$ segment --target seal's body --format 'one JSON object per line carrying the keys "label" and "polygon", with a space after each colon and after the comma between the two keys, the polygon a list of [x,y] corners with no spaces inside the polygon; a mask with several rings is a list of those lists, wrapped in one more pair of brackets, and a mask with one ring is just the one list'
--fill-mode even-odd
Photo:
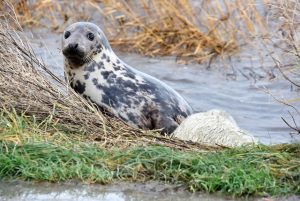
{"label": "seal's body", "polygon": [[102,109],[122,119],[128,123],[139,128],[146,129],[163,129],[162,132],[168,134],[172,133],[177,127],[182,120],[192,113],[192,109],[184,99],[175,91],[164,83],[153,77],[137,70],[126,64],[118,58],[112,50],[107,39],[101,29],[92,23],[84,22],[78,22],[68,27],[65,31],[62,46],[63,53],[65,57],[65,72],[71,86],[75,91],[96,104]]}

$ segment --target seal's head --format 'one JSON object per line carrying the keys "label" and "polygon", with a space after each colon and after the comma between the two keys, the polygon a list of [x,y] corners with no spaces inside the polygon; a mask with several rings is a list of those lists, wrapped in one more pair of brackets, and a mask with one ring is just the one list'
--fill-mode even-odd
{"label": "seal's head", "polygon": [[65,57],[66,62],[69,64],[70,68],[78,68],[92,60],[94,56],[101,52],[104,48],[111,51],[111,48],[107,39],[101,29],[96,25],[92,23],[88,22],[78,22],[73,24],[66,28],[63,35],[62,44],[62,51]]}

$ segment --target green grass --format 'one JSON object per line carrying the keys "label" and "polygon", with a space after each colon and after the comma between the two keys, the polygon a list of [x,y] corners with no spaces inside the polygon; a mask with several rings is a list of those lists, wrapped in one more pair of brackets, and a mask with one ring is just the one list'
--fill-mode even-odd
{"label": "green grass", "polygon": [[57,128],[57,125],[53,124],[50,119],[38,124],[33,118],[4,112],[0,114],[0,179],[13,179],[18,178],[26,180],[34,180],[55,182],[75,179],[90,183],[107,183],[120,180],[135,181],[157,180],[184,185],[192,191],[220,192],[236,196],[261,195],[275,195],[300,194],[300,144],[271,146],[246,147],[215,152],[202,153],[198,152],[185,152],[160,146],[134,147],[123,150],[117,148],[106,150],[99,143],[91,141],[77,134],[66,134]]}

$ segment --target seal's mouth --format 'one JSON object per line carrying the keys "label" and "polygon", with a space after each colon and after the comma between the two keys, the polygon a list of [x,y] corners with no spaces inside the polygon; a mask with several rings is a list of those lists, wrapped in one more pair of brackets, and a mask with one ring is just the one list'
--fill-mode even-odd
{"label": "seal's mouth", "polygon": [[70,63],[76,66],[80,66],[84,64],[85,63],[85,59],[83,57],[71,56],[65,56]]}
{"label": "seal's mouth", "polygon": [[66,59],[72,63],[72,64],[77,66],[81,65],[85,63],[85,55],[84,51],[79,50],[81,49],[77,49],[66,47],[68,48],[64,48],[62,52]]}
{"label": "seal's mouth", "polygon": [[62,51],[65,57],[70,58],[84,58],[84,51],[82,51],[78,49],[68,48],[68,47],[64,49],[62,50],[64,51]]}

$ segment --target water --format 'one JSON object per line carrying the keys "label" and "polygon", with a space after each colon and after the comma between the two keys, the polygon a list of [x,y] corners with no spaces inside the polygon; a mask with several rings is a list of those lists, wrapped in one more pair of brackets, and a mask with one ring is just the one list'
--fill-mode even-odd
{"label": "water", "polygon": [[197,194],[192,194],[182,190],[175,190],[170,186],[157,183],[139,184],[124,183],[111,185],[88,185],[72,183],[57,184],[45,183],[38,183],[40,184],[25,182],[11,182],[9,183],[0,183],[0,200],[9,201],[19,200],[20,201],[35,200],[44,201],[42,200],[69,201],[77,200],[84,201],[124,201],[149,201],[156,200],[165,201],[170,200],[175,201],[186,200],[195,201],[200,199],[204,201],[220,201],[224,199],[210,196]]}
{"label": "water", "polygon": [[[263,143],[265,144],[288,143],[300,140],[300,135],[291,134],[293,131],[282,121],[281,116],[290,121],[292,121],[288,111],[291,111],[299,123],[299,118],[291,108],[277,102],[267,91],[269,91],[276,97],[291,100],[295,99],[299,97],[299,92],[295,89],[291,89],[291,84],[282,78],[277,71],[269,67],[275,65],[269,60],[260,55],[253,56],[251,49],[244,48],[240,55],[236,55],[231,61],[225,60],[216,61],[207,71],[206,66],[202,66],[198,64],[191,64],[187,65],[177,64],[174,58],[170,57],[158,58],[150,58],[135,54],[117,53],[121,59],[132,66],[157,78],[165,82],[176,90],[187,99],[195,111],[205,111],[216,108],[225,110],[231,114],[236,120],[240,127],[249,131]],[[33,36],[32,44],[38,56],[42,57],[51,70],[61,77],[63,77],[63,59],[60,49],[60,36],[56,34],[41,31]],[[299,105],[299,101],[294,104],[297,108]],[[272,78],[274,73],[276,78]]]}
{"label": "water", "polygon": [[[37,183],[14,181],[16,182],[0,183],[0,200],[3,201],[59,201],[130,201],[151,201],[155,200],[160,201],[180,201],[184,200],[189,201],[241,201],[245,200],[252,201],[277,201],[277,199],[255,199],[256,198],[246,199],[234,199],[218,195],[212,195],[197,193],[190,193],[179,188],[175,188],[172,186],[155,182],[145,184],[141,183],[131,184],[133,183],[122,183],[110,185],[87,185],[80,183],[74,183],[76,182],[58,184],[46,183]],[[300,201],[299,197],[293,196],[292,197],[282,198],[278,199],[278,201]]]}

